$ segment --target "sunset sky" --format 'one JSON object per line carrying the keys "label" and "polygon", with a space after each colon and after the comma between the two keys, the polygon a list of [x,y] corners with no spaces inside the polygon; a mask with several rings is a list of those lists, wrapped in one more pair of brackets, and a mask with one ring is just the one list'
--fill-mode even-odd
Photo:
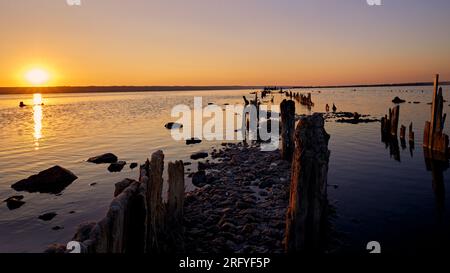
{"label": "sunset sky", "polygon": [[48,73],[49,80],[45,85],[276,85],[316,85],[431,81],[434,73],[440,73],[443,80],[450,80],[450,0],[383,0],[383,7],[368,6],[365,0],[135,0],[83,0],[80,7],[66,5],[66,0],[0,0],[0,86],[30,86],[25,76],[31,69],[40,69]]}

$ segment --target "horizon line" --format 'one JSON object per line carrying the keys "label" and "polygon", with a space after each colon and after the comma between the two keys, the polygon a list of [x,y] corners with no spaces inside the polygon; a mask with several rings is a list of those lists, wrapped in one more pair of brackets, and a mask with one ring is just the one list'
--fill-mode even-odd
{"label": "horizon line", "polygon": [[[21,94],[20,90],[30,94],[31,89],[45,91],[49,91],[52,93],[75,93],[80,92],[84,93],[89,92],[124,92],[167,91],[200,91],[223,90],[256,89],[267,87],[271,87],[287,89],[304,89],[315,88],[319,89],[334,88],[349,88],[382,87],[418,86],[429,86],[435,84],[432,82],[407,82],[403,83],[388,83],[366,84],[355,84],[333,85],[82,85],[78,86],[74,85],[46,86],[9,86],[0,87],[0,94]],[[440,82],[440,85],[450,85],[450,81],[446,81],[444,82]],[[53,89],[67,89],[57,91]],[[117,90],[120,88],[125,89],[126,90]],[[89,91],[84,89],[95,89]]]}

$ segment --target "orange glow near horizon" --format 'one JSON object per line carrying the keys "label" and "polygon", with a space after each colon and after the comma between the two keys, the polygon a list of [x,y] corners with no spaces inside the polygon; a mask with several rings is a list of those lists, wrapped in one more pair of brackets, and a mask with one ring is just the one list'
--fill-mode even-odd
{"label": "orange glow near horizon", "polygon": [[110,0],[107,5],[102,1],[89,1],[76,8],[67,5],[62,1],[40,1],[17,0],[13,1],[0,1],[0,30],[2,43],[0,43],[0,86],[7,87],[50,86],[91,86],[134,85],[139,86],[162,85],[335,85],[415,82],[431,81],[434,74],[439,73],[444,80],[450,80],[450,35],[444,35],[450,22],[450,1],[428,1],[410,0],[407,5],[393,0],[380,7],[370,7],[363,1],[331,1],[325,0],[303,1],[286,0],[280,1],[261,1],[257,0],[237,1],[199,0],[189,4],[181,0],[126,1]]}

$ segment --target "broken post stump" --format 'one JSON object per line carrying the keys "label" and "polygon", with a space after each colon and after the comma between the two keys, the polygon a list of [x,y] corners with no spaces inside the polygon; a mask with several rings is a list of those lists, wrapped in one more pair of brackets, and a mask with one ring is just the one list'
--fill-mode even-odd
{"label": "broken post stump", "polygon": [[291,175],[290,194],[290,200],[286,220],[285,250],[289,253],[295,252],[316,251],[320,251],[324,242],[324,229],[326,217],[327,199],[327,180],[328,164],[330,153],[328,149],[328,142],[330,137],[324,129],[324,118],[319,114],[301,118],[295,130],[295,150],[293,156]]}
{"label": "broken post stump", "polygon": [[295,102],[291,100],[286,100],[286,99],[282,101],[280,106],[281,114],[281,155],[282,159],[286,160],[291,161],[294,148],[294,141],[293,141],[295,122]]}

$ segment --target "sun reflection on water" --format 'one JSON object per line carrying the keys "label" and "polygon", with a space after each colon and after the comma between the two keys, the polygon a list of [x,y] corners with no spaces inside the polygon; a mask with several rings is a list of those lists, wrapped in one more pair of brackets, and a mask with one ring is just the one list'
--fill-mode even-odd
{"label": "sun reflection on water", "polygon": [[34,134],[33,132],[34,140],[35,150],[39,150],[39,141],[42,137],[42,126],[43,112],[42,95],[40,94],[34,94],[33,97],[33,104],[34,102],[33,109],[34,129]]}

